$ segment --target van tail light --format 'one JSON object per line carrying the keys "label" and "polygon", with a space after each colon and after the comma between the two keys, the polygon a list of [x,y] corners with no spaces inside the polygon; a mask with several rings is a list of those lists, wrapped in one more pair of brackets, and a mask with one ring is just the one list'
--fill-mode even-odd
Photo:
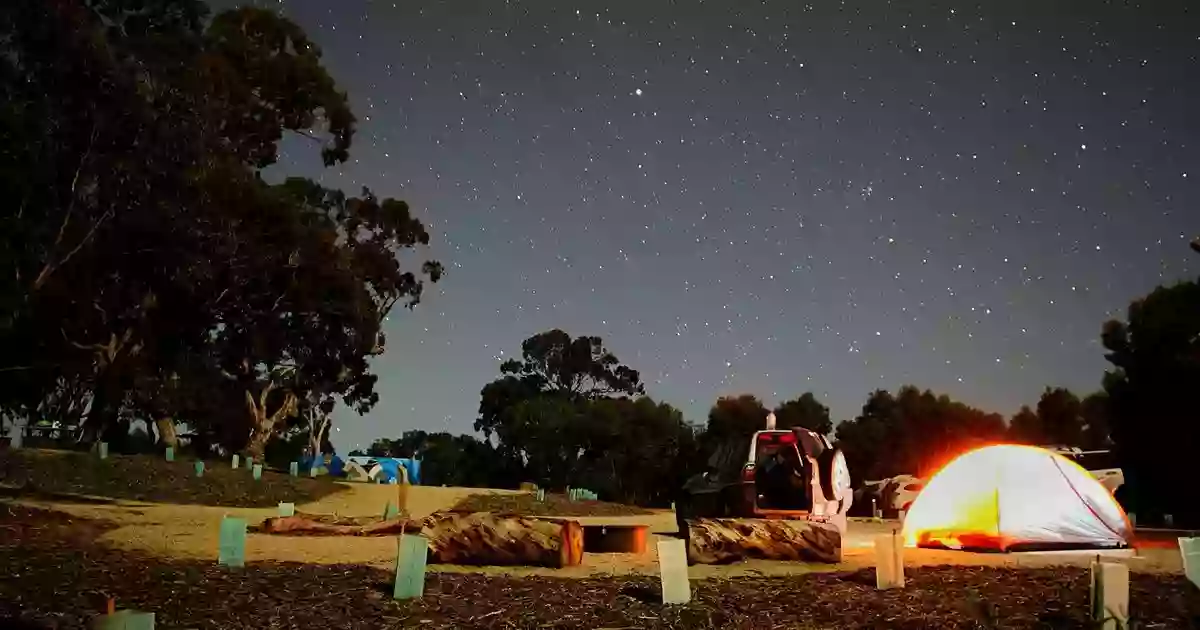
{"label": "van tail light", "polygon": [[742,475],[742,482],[753,482],[755,479],[755,464],[748,464],[743,468]]}

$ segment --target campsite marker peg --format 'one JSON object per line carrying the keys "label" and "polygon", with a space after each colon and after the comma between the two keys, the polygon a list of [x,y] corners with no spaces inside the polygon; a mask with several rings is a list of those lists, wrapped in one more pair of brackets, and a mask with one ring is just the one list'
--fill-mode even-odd
{"label": "campsite marker peg", "polygon": [[93,630],[154,630],[155,624],[155,613],[149,613],[132,610],[121,610],[93,618],[92,626]]}
{"label": "campsite marker peg", "polygon": [[428,544],[424,537],[415,535],[403,535],[399,537],[393,595],[394,599],[408,599],[422,597],[425,579]]}
{"label": "campsite marker peg", "polygon": [[1185,575],[1196,587],[1200,588],[1200,538],[1193,537],[1189,538],[1180,537],[1178,540]]}
{"label": "campsite marker peg", "polygon": [[219,535],[218,564],[234,567],[243,567],[245,562],[246,522],[243,518],[224,517],[221,521]]}
{"label": "campsite marker peg", "polygon": [[685,543],[682,539],[672,539],[668,540],[660,540],[657,544],[663,605],[686,604],[691,600],[690,582],[688,577],[687,554]]}
{"label": "campsite marker peg", "polygon": [[289,463],[289,475],[293,477],[298,476],[299,463],[295,461]]}
{"label": "campsite marker peg", "polygon": [[876,580],[878,589],[902,588],[905,583],[903,568],[903,540],[898,532],[894,532],[875,537],[874,543],[876,566]]}
{"label": "campsite marker peg", "polygon": [[1129,570],[1126,564],[1101,562],[1098,555],[1091,565],[1091,616],[1101,630],[1121,630],[1128,627],[1129,617]]}
{"label": "campsite marker peg", "polygon": [[240,466],[240,458],[238,454],[234,454],[232,457],[232,468],[237,470]]}
{"label": "campsite marker peg", "polygon": [[252,468],[252,476],[255,481],[261,480],[263,468],[261,464],[254,464]]}
{"label": "campsite marker peg", "polygon": [[198,460],[194,464],[195,476],[199,478],[204,476],[205,469],[205,462]]}
{"label": "campsite marker peg", "polygon": [[407,511],[409,492],[409,484],[401,482],[398,482],[397,489],[397,507],[398,511]]}
{"label": "campsite marker peg", "polygon": [[290,503],[280,502],[278,505],[278,515],[281,517],[290,517],[295,515],[295,507],[294,503]]}
{"label": "campsite marker peg", "polygon": [[169,446],[165,448],[165,460],[168,462],[175,462],[175,452],[174,447]]}
{"label": "campsite marker peg", "polygon": [[100,460],[106,460],[108,457],[108,446],[107,442],[99,442],[97,445],[98,456]]}

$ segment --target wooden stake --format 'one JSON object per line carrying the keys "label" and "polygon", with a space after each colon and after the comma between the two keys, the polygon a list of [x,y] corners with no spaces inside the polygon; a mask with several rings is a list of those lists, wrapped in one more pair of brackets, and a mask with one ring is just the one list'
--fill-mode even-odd
{"label": "wooden stake", "polygon": [[393,595],[394,599],[404,599],[419,598],[423,596],[428,550],[428,542],[424,537],[413,535],[399,536]]}
{"label": "wooden stake", "polygon": [[243,567],[245,562],[246,521],[241,518],[224,517],[221,522],[219,532],[218,564],[236,567]]}
{"label": "wooden stake", "polygon": [[1178,539],[1185,575],[1194,585],[1200,588],[1200,538],[1184,538],[1182,537]]}
{"label": "wooden stake", "polygon": [[877,536],[874,541],[876,563],[877,589],[903,588],[905,582],[903,567],[903,540],[897,531],[890,534]]}
{"label": "wooden stake", "polygon": [[402,481],[397,486],[397,501],[396,506],[398,513],[403,513],[408,514],[407,510],[409,490],[409,483]]}
{"label": "wooden stake", "polygon": [[91,623],[92,630],[155,630],[155,613],[149,613],[132,610],[120,610],[112,613],[95,617]]}
{"label": "wooden stake", "polygon": [[663,604],[668,605],[678,604],[680,605],[689,603],[691,598],[690,583],[688,572],[686,547],[684,541],[679,539],[660,540],[657,545],[658,550]]}
{"label": "wooden stake", "polygon": [[1092,574],[1091,593],[1091,615],[1100,630],[1123,630],[1128,627],[1129,613],[1129,568],[1125,564],[1101,562],[1098,555],[1091,567]]}

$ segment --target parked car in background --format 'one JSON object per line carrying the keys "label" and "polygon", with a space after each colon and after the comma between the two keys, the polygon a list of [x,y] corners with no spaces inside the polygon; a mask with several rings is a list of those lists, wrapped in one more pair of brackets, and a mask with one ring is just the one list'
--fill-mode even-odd
{"label": "parked car in background", "polygon": [[707,462],[706,470],[687,481],[676,503],[676,516],[682,527],[683,520],[697,518],[772,518],[813,520],[817,516],[844,516],[853,499],[848,469],[842,452],[834,448],[825,437],[801,428],[786,430],[765,429],[746,437],[731,438],[719,446]]}
{"label": "parked car in background", "polygon": [[1107,449],[1085,451],[1077,447],[1057,445],[1043,447],[1075,462],[1086,470],[1102,484],[1113,495],[1124,483],[1124,475],[1114,453]]}
{"label": "parked car in background", "polygon": [[907,512],[918,495],[924,488],[925,482],[920,478],[910,475],[901,475],[888,480],[884,488],[884,496],[887,500],[887,504],[883,509],[887,512]]}

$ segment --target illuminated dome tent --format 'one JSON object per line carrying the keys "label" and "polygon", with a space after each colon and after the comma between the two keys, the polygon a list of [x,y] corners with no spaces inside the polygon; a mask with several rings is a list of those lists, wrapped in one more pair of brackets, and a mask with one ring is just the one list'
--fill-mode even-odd
{"label": "illuminated dome tent", "polygon": [[907,545],[911,546],[986,551],[1009,551],[1063,548],[1111,548],[1128,546],[1132,531],[1125,513],[1109,492],[1089,473],[1072,461],[1044,449],[1029,446],[1005,444],[984,447],[967,453],[955,459],[933,477],[914,501],[905,518],[903,533]]}

